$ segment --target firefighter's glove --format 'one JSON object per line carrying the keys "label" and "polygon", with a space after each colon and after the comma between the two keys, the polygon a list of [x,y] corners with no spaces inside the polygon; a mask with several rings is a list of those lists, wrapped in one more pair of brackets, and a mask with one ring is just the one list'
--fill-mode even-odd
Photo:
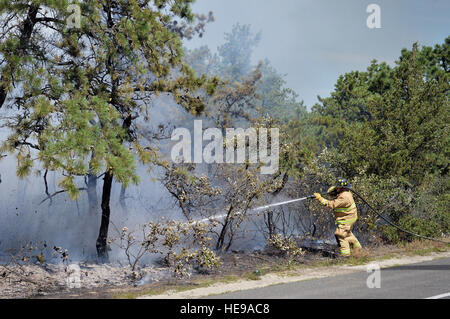
{"label": "firefighter's glove", "polygon": [[337,190],[335,186],[331,186],[328,190],[327,193],[328,195],[333,196],[337,196],[338,194]]}
{"label": "firefighter's glove", "polygon": [[321,203],[324,205],[326,204],[327,200],[322,197],[320,193],[314,193],[315,198]]}

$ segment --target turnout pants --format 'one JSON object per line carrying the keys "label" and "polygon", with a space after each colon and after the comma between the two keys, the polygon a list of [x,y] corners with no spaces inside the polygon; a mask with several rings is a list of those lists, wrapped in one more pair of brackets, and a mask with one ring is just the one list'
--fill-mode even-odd
{"label": "turnout pants", "polygon": [[340,255],[343,256],[349,256],[351,251],[351,248],[355,248],[357,249],[361,248],[361,245],[358,240],[351,231],[354,223],[350,223],[346,224],[338,224],[335,232],[335,236],[337,241],[340,248]]}

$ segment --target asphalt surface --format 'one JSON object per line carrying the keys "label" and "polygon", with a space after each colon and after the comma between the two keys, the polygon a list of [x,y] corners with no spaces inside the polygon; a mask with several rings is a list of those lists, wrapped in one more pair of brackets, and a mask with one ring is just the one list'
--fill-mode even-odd
{"label": "asphalt surface", "polygon": [[[450,299],[450,258],[443,258],[425,262],[379,269],[379,281],[376,280],[376,271],[360,272],[324,278],[307,280],[298,282],[270,286],[262,288],[246,290],[212,296],[207,298],[246,299],[319,299],[339,299],[343,298],[354,299],[411,299],[418,299],[434,297],[438,299]],[[368,281],[373,288],[368,287]],[[379,282],[379,288],[372,286],[378,286]]]}

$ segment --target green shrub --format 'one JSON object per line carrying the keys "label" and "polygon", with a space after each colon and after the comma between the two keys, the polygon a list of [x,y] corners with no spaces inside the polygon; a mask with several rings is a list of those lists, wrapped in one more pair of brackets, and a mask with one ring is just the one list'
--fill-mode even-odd
{"label": "green shrub", "polygon": [[[441,227],[439,223],[432,219],[427,219],[419,218],[409,215],[400,218],[397,225],[406,230],[419,235],[429,237],[440,237],[442,233]],[[398,243],[402,241],[409,241],[414,240],[415,236],[405,233],[394,227],[390,225],[383,226],[383,234],[386,240],[392,243]]]}
{"label": "green shrub", "polygon": [[450,213],[448,212],[443,211],[438,213],[433,216],[433,221],[437,223],[438,224],[442,234],[450,234]]}

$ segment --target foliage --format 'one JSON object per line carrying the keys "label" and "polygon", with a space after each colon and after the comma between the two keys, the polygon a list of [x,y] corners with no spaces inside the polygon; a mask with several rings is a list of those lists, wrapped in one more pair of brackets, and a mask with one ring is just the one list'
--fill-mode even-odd
{"label": "foliage", "polygon": [[[23,49],[20,43],[21,36],[11,30],[1,38],[0,53],[5,59],[1,69],[5,87],[22,86],[21,92],[11,91],[10,107],[16,107],[19,111],[5,123],[13,131],[3,146],[3,151],[18,152],[18,176],[28,175],[35,161],[40,161],[44,169],[63,171],[66,177],[59,183],[73,199],[79,194],[73,177],[106,170],[126,186],[130,182],[139,182],[135,170],[135,159],[130,149],[139,150],[140,137],[133,122],[147,112],[148,103],[154,98],[164,92],[171,94],[175,101],[191,112],[200,113],[205,105],[197,98],[196,91],[201,88],[212,94],[215,85],[205,77],[197,78],[189,67],[182,62],[183,53],[179,36],[167,27],[167,23],[177,17],[190,21],[194,18],[189,7],[191,0],[175,2],[158,1],[158,10],[152,9],[150,2],[90,1],[81,4],[81,28],[66,28],[65,21],[67,14],[62,2],[51,2],[44,7],[44,3],[33,3],[40,15],[35,20],[34,36],[26,44],[26,54],[23,58],[16,52]],[[21,0],[2,7],[2,15],[25,14],[19,9]],[[147,152],[152,156],[152,150],[144,150],[135,153],[144,163],[148,162]],[[132,149],[123,144],[127,141],[135,144]],[[37,156],[33,156],[32,150],[40,151]],[[47,51],[42,52],[36,47],[41,47]],[[45,46],[38,45],[40,40]]]}
{"label": "foliage", "polygon": [[[113,178],[125,187],[132,183],[137,184],[140,178],[136,173],[137,158],[146,166],[159,162],[158,150],[153,143],[148,143],[139,129],[138,119],[149,120],[149,107],[160,94],[167,94],[188,112],[197,115],[204,111],[205,104],[198,91],[201,90],[210,95],[214,93],[219,80],[203,76],[197,77],[192,69],[183,61],[182,36],[202,31],[202,26],[193,30],[184,27],[194,22],[195,17],[190,8],[192,0],[124,1],[115,0],[95,1],[84,1],[80,4],[80,27],[68,27],[67,22],[70,17],[67,9],[68,1],[18,1],[2,2],[0,13],[5,19],[0,39],[0,54],[2,61],[0,68],[0,88],[7,92],[9,98],[7,106],[14,109],[1,125],[9,128],[9,136],[0,148],[0,152],[15,153],[17,158],[17,176],[26,177],[35,166],[46,171],[59,171],[63,176],[58,184],[73,200],[79,197],[80,189],[75,181],[77,176],[96,176],[104,174],[102,201],[102,221],[96,246],[100,259],[107,259],[106,244],[110,211],[109,203]],[[198,17],[201,25],[205,23],[206,17]],[[175,21],[186,22],[178,28]]]}
{"label": "foliage", "polygon": [[292,238],[285,237],[279,234],[274,234],[273,236],[268,239],[268,244],[273,247],[280,251],[282,254],[286,256],[288,260],[288,264],[291,264],[296,257],[304,254],[305,253],[301,248],[297,247],[297,245],[294,239]]}
{"label": "foliage", "polygon": [[[438,237],[442,235],[440,231],[440,226],[437,222],[433,220],[429,220],[412,216],[410,214],[399,219],[397,222],[399,226],[412,232],[423,236],[432,237]],[[412,235],[400,232],[394,227],[389,225],[385,225],[383,230],[383,234],[389,242],[395,243],[406,240],[410,241],[414,239]]]}
{"label": "foliage", "polygon": [[[299,119],[306,115],[306,107],[302,101],[298,101],[298,94],[293,90],[286,87],[286,81],[283,75],[276,70],[267,59],[252,67],[250,62],[254,47],[258,45],[260,34],[252,34],[249,24],[242,26],[238,24],[234,26],[231,33],[225,35],[225,43],[219,47],[218,53],[213,54],[208,47],[204,46],[187,52],[185,60],[197,73],[202,75],[217,76],[224,80],[217,94],[211,100],[208,109],[211,113],[231,113],[227,116],[235,119],[242,118],[249,119],[250,114],[254,116],[256,110],[258,115],[269,116],[279,119],[284,123],[292,119]],[[230,124],[230,120],[218,122]]]}
{"label": "foliage", "polygon": [[209,248],[211,238],[207,237],[208,228],[207,224],[197,223],[189,223],[170,220],[170,221],[149,222],[141,226],[141,234],[138,238],[134,231],[129,231],[127,227],[122,228],[117,239],[111,241],[124,251],[131,267],[134,272],[140,260],[147,254],[161,254],[166,264],[173,272],[175,276],[182,276],[189,275],[189,271],[193,267],[201,271],[208,271],[220,267],[220,258]]}
{"label": "foliage", "polygon": [[202,211],[212,206],[217,199],[222,193],[221,188],[212,186],[211,181],[207,176],[203,175],[199,177],[194,175],[194,165],[190,164],[182,164],[178,165],[174,164],[166,168],[164,176],[161,181],[171,195],[176,199],[181,210],[186,219],[191,222],[196,214],[204,215]]}
{"label": "foliage", "polygon": [[250,73],[247,77],[243,77],[240,82],[236,81],[230,84],[221,85],[214,96],[209,100],[208,109],[208,113],[214,120],[217,127],[221,128],[232,127],[238,120],[242,121],[243,120],[248,123],[253,115],[255,115],[255,111],[259,105],[259,100],[260,98],[257,92],[258,85],[261,78],[261,65],[258,65],[255,70]]}
{"label": "foliage", "polygon": [[252,54],[253,48],[257,46],[261,37],[260,33],[253,35],[250,30],[250,25],[241,25],[238,23],[233,26],[231,33],[225,33],[225,43],[218,47],[218,52],[222,59],[222,66],[220,72],[223,77],[234,81],[239,80],[242,76],[246,76],[250,71],[251,56]]}
{"label": "foliage", "polygon": [[[216,250],[229,250],[252,209],[257,203],[273,199],[277,194],[303,196],[328,187],[337,176],[346,176],[357,190],[381,213],[404,228],[429,236],[438,236],[449,232],[450,217],[447,211],[450,138],[449,77],[449,56],[450,36],[434,47],[413,45],[412,50],[404,49],[394,67],[374,59],[365,71],[354,71],[341,75],[329,97],[321,98],[309,113],[295,91],[286,87],[285,78],[267,60],[252,66],[251,57],[262,35],[252,33],[249,25],[235,25],[215,55],[205,46],[184,54],[181,40],[204,32],[205,24],[214,20],[213,16],[195,15],[191,10],[192,0],[122,1],[117,0],[80,2],[81,24],[79,28],[67,28],[67,1],[0,1],[0,14],[4,23],[0,28],[0,107],[7,108],[0,125],[8,129],[9,135],[0,148],[0,153],[9,152],[17,157],[17,177],[24,178],[35,170],[56,171],[63,175],[58,184],[72,199],[78,199],[81,189],[77,183],[84,176],[104,176],[102,203],[102,226],[98,243],[105,245],[109,221],[109,199],[113,179],[125,186],[140,182],[136,171],[137,161],[149,166],[158,165],[165,170],[161,181],[180,208],[187,222],[151,222],[142,226],[141,239],[124,227],[120,233],[118,246],[123,248],[133,270],[144,254],[161,254],[177,275],[186,274],[191,265],[208,269],[216,268],[220,262],[210,246],[213,241]],[[169,96],[188,113],[205,118],[223,130],[232,127],[280,128],[280,170],[271,176],[259,175],[260,164],[251,163],[210,165],[207,169],[198,165],[170,165],[163,160],[154,142],[140,125],[152,117],[150,105],[163,94]],[[377,216],[356,199],[361,217],[355,229],[371,236],[382,227],[386,239],[393,242],[410,238],[381,223]],[[304,203],[311,222],[325,238],[332,227],[331,213],[315,203]],[[297,255],[293,242],[283,234],[274,235],[278,227],[272,227],[268,241],[291,257]],[[198,219],[212,220],[211,228],[194,223]]]}
{"label": "foliage", "polygon": [[418,63],[417,56],[417,46],[407,58],[402,59],[395,71],[391,88],[382,96],[376,96],[369,101],[369,110],[372,120],[365,123],[354,123],[350,124],[339,144],[338,149],[347,159],[348,170],[352,170],[364,163],[367,173],[386,177],[397,176],[405,176],[405,181],[414,185],[419,185],[426,174],[443,173],[448,170],[449,162],[448,158],[449,142],[449,124],[450,117],[448,95],[449,83],[433,79],[427,80],[424,76],[425,72],[424,66]]}
{"label": "foliage", "polygon": [[271,64],[267,58],[261,66],[261,80],[257,92],[260,98],[260,113],[279,119],[284,123],[285,123],[291,120],[298,120],[304,117],[307,112],[306,107],[302,101],[297,101],[298,95],[294,90],[286,87],[286,81]]}
{"label": "foliage", "polygon": [[[340,77],[330,97],[320,100],[321,104],[315,106],[310,116],[311,134],[318,134],[317,144],[330,147],[322,155],[321,161],[315,163],[315,172],[327,171],[336,176],[345,176],[351,179],[354,187],[380,212],[384,212],[391,221],[400,223],[407,229],[422,233],[437,235],[448,232],[446,208],[438,203],[442,203],[445,191],[433,191],[429,188],[434,184],[446,185],[448,179],[449,159],[449,125],[450,121],[448,67],[449,37],[444,44],[421,48],[415,43],[410,51],[404,48],[395,68],[373,62],[366,72],[351,72]],[[399,234],[397,230],[386,227],[386,236],[391,240],[410,238]],[[370,230],[378,220],[373,213],[367,212],[367,222]]]}

